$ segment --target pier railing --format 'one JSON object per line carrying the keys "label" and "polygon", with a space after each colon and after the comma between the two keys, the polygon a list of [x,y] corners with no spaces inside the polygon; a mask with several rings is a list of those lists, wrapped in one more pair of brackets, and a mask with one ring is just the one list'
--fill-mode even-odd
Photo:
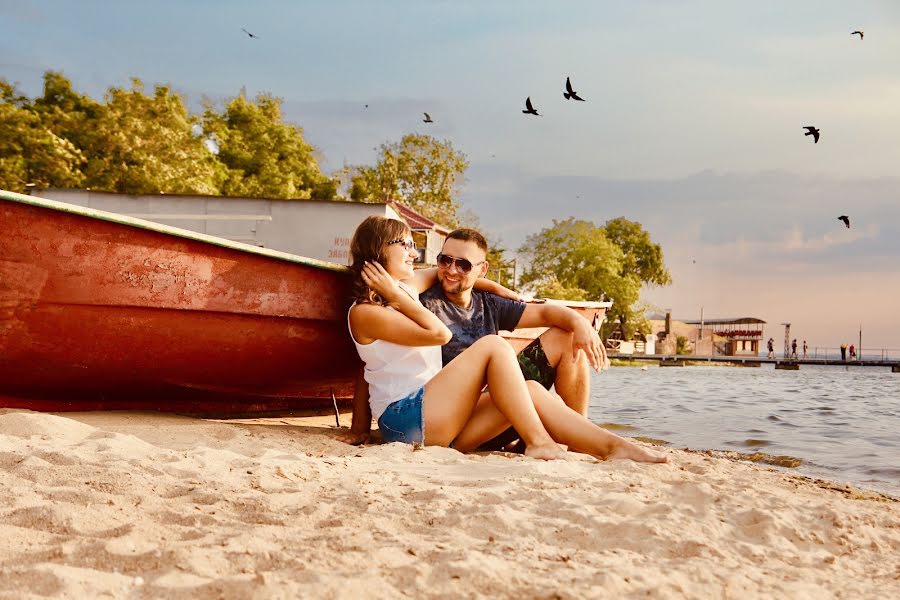
{"label": "pier railing", "polygon": [[[888,348],[877,349],[863,348],[861,353],[857,350],[856,360],[896,361],[900,360],[900,349],[886,349]],[[839,347],[813,347],[808,350],[807,357],[803,355],[802,350],[798,347],[797,357],[801,359],[804,358],[816,359],[841,360],[841,351]],[[781,352],[776,352],[776,357],[781,358],[790,358],[790,355],[783,357]],[[850,360],[849,349],[847,352],[847,360]]]}

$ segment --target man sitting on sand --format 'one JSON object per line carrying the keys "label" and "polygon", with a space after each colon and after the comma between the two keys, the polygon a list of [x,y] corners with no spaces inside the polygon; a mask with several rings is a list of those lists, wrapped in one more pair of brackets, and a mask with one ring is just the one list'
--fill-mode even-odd
{"label": "man sitting on sand", "polygon": [[[474,289],[475,281],[489,270],[487,259],[488,245],[483,235],[473,229],[457,229],[448,235],[438,259],[437,283],[420,296],[420,301],[454,333],[452,339],[442,347],[442,361],[445,366],[464,350],[483,337],[519,327],[550,327],[547,331],[518,354],[518,361],[526,380],[535,380],[549,390],[553,385],[567,406],[587,417],[590,394],[590,367],[598,371],[608,366],[608,358],[597,333],[588,321],[576,312],[564,306],[547,304],[527,304],[518,300]],[[359,376],[353,406],[353,421],[350,431],[339,436],[342,441],[352,444],[364,443],[368,438],[371,422],[365,381]],[[516,436],[508,434],[499,443],[511,442]]]}

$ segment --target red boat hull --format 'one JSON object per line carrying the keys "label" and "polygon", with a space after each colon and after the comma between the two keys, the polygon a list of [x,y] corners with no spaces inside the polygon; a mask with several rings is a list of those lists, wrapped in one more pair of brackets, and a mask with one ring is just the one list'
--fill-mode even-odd
{"label": "red boat hull", "polygon": [[124,218],[97,218],[98,212],[67,205],[51,206],[32,204],[4,193],[0,198],[0,340],[0,405],[52,411],[132,409],[227,415],[296,410],[331,405],[331,391],[342,398],[352,394],[352,376],[359,362],[346,328],[348,273],[341,267],[226,242],[220,246],[188,231],[173,235],[171,228]]}

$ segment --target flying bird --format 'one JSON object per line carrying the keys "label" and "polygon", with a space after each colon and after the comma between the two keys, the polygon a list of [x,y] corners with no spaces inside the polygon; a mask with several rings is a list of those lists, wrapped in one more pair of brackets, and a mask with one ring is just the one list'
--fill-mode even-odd
{"label": "flying bird", "polygon": [[803,135],[807,136],[812,135],[814,138],[814,143],[818,143],[820,135],[820,130],[813,126],[806,126],[802,127],[808,131]]}
{"label": "flying bird", "polygon": [[251,38],[258,39],[260,38],[256,35],[248,31],[244,28],[241,28],[241,30]]}
{"label": "flying bird", "polygon": [[526,100],[526,109],[521,112],[537,116],[542,116],[534,109],[529,96]]}
{"label": "flying bird", "polygon": [[847,228],[850,228],[850,221],[849,216],[846,215],[842,215],[838,217],[838,220],[843,221],[843,222]]}
{"label": "flying bird", "polygon": [[572,88],[571,82],[569,77],[567,77],[566,84],[566,90],[563,94],[566,99],[571,99],[579,101],[584,101],[584,99],[578,96],[576,92]]}
{"label": "flying bird", "polygon": [[857,33],[860,37],[861,42],[864,38],[864,32],[859,30],[851,32],[851,35],[856,35]]}
{"label": "flying bird", "polygon": [[423,122],[428,123],[433,123],[433,121],[429,114],[426,112],[423,113],[425,117],[423,120]]}

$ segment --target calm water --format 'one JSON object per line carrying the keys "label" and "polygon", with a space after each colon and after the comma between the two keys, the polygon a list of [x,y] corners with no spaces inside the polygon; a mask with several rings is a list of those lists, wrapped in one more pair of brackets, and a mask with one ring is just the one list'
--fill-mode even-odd
{"label": "calm water", "polygon": [[878,367],[844,367],[802,366],[800,371],[776,371],[771,364],[756,368],[712,367],[659,368],[615,367],[593,377],[590,416],[594,421],[635,427],[620,434],[665,439],[671,446],[786,455],[802,459],[802,465],[790,471],[900,496],[900,375]]}

